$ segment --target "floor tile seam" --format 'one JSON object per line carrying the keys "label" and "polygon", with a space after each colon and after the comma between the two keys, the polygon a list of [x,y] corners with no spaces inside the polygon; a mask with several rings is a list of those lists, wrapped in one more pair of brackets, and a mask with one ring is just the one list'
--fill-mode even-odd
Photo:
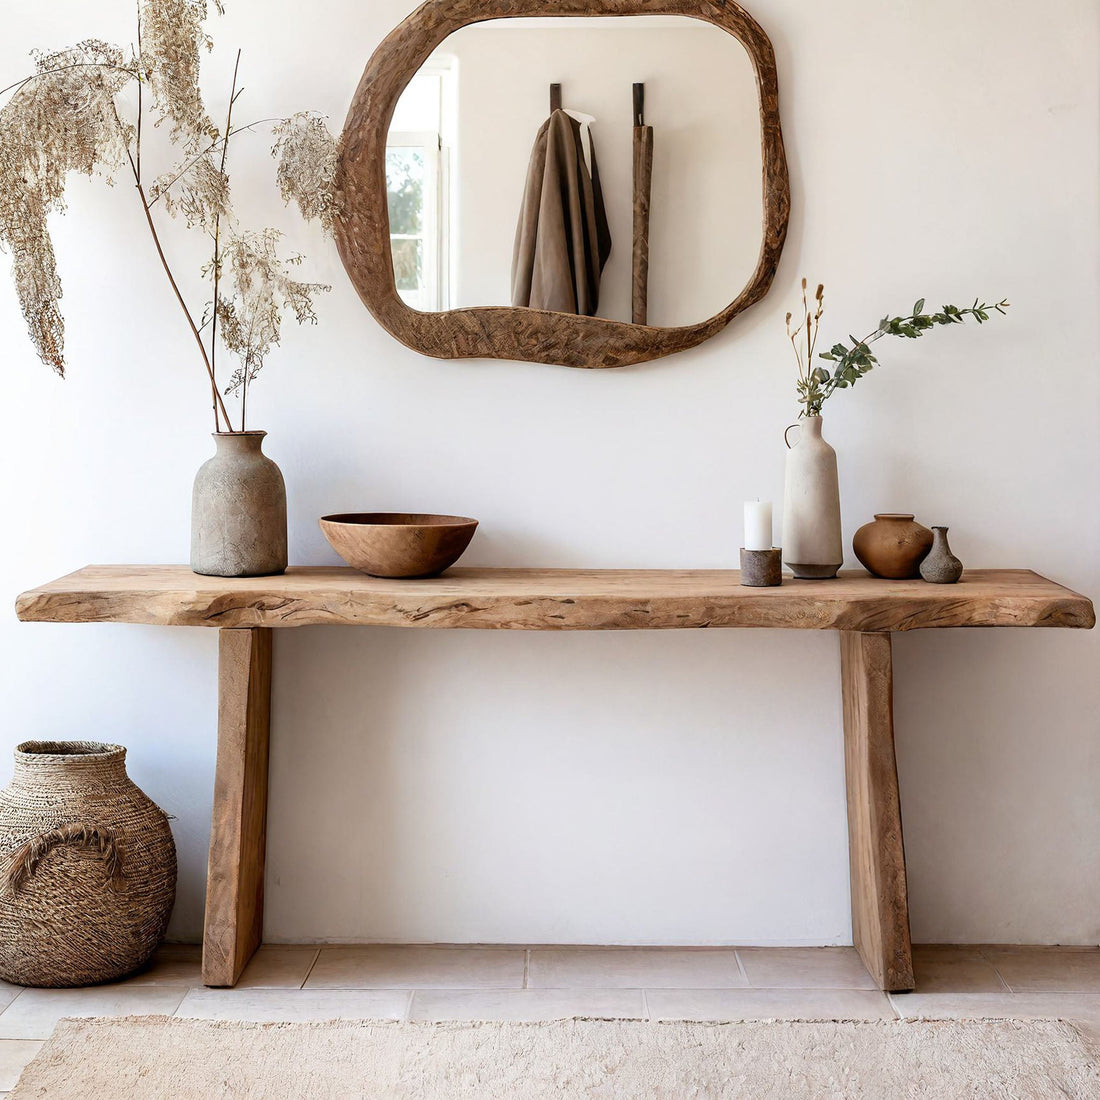
{"label": "floor tile seam", "polygon": [[428,994],[453,994],[458,995],[475,994],[539,994],[544,993],[585,995],[590,994],[620,994],[635,993],[644,994],[646,986],[620,987],[606,986],[576,987],[548,987],[529,989],[510,988],[506,989],[439,987],[415,987],[409,991],[415,995]]}
{"label": "floor tile seam", "polygon": [[[438,985],[333,986],[303,988],[295,986],[236,987],[168,987],[180,993],[181,997],[191,992],[221,993],[229,996],[235,993],[270,993],[387,992],[421,993],[432,992],[461,993],[531,993],[548,992],[565,993],[650,991],[655,992],[741,992],[835,993],[840,992],[873,993],[881,991],[866,987],[807,985],[803,986],[681,985],[646,984],[616,985],[601,984],[578,986],[539,986],[524,988],[517,986],[460,986]],[[1056,996],[1091,996],[1100,1000],[1100,991],[1045,991]],[[1001,996],[1001,993],[937,992],[928,995],[944,995]],[[1012,992],[1012,997],[1029,995]]]}
{"label": "floor tile seam", "polygon": [[[414,986],[395,985],[391,986],[369,986],[311,987],[299,990],[284,987],[283,992],[323,993],[330,992],[398,992],[421,993],[527,993],[553,992],[562,993],[611,992],[637,992],[647,987],[641,985],[629,986],[598,985],[588,986],[538,986],[534,987],[506,986],[432,986],[418,985]],[[735,986],[731,987],[709,987],[723,989],[741,989],[745,987]],[[679,987],[649,987],[673,989],[701,987]]]}
{"label": "floor tile seam", "polygon": [[996,950],[988,945],[977,947],[977,954],[991,966],[1005,990],[1011,993],[1015,992],[1013,988],[1002,973],[994,958],[991,953]]}
{"label": "floor tile seam", "polygon": [[1024,997],[1032,996],[1079,997],[1091,998],[1100,1004],[1100,989],[1085,990],[1077,989],[1029,989],[1011,988],[1010,992],[1013,996]]}
{"label": "floor tile seam", "polygon": [[475,951],[497,952],[501,953],[548,949],[572,949],[573,945],[537,945],[509,944],[453,943],[433,942],[429,943],[409,942],[385,942],[301,944],[275,944],[264,942],[260,946],[275,948],[315,948],[321,952],[348,951],[372,951],[384,949],[415,951],[422,950],[448,952]]}
{"label": "floor tile seam", "polygon": [[750,980],[742,958],[740,949],[734,949],[734,955],[738,968],[740,974],[746,986],[750,986],[753,984]]}
{"label": "floor tile seam", "polygon": [[539,985],[528,987],[532,991],[555,991],[562,992],[599,990],[603,991],[612,990],[632,991],[643,990],[665,991],[672,990],[744,990],[751,987],[740,985],[717,985],[703,986],[687,984],[666,985],[650,982],[641,982],[635,985],[597,984],[585,985]]}
{"label": "floor tile seam", "polygon": [[101,990],[118,989],[134,989],[153,994],[159,990],[178,990],[182,989],[185,993],[191,990],[213,988],[205,986],[193,986],[190,982],[180,981],[171,981],[155,982],[128,981],[124,978],[120,981],[113,981],[104,986],[41,986],[31,991],[47,993],[97,993]]}
{"label": "floor tile seam", "polygon": [[95,994],[120,990],[134,990],[150,994],[160,991],[179,991],[186,992],[196,988],[206,988],[182,982],[167,982],[159,984],[141,983],[130,983],[124,979],[118,982],[94,985],[78,986],[45,986],[24,988],[0,1013],[0,1017],[17,1002],[24,993],[33,994],[41,993],[61,995],[86,993]]}
{"label": "floor tile seam", "polygon": [[750,981],[748,986],[731,986],[713,987],[717,989],[796,989],[800,990],[815,989],[825,993],[878,993],[887,992],[876,986],[753,986]]}
{"label": "floor tile seam", "polygon": [[767,992],[792,993],[876,993],[891,996],[887,991],[867,987],[833,986],[676,986],[664,986],[646,985],[645,989],[651,992],[733,992],[744,993]]}
{"label": "floor tile seam", "polygon": [[304,988],[306,983],[311,975],[319,960],[322,951],[322,947],[317,947],[312,960],[303,979],[298,988]]}
{"label": "floor tile seam", "polygon": [[1100,987],[1089,989],[1067,987],[1051,988],[1027,988],[1017,984],[1012,984],[993,960],[983,953],[982,956],[994,970],[1004,989],[1013,994],[1041,994],[1045,993],[1058,994],[1072,993],[1081,994],[1093,994],[1100,995]]}

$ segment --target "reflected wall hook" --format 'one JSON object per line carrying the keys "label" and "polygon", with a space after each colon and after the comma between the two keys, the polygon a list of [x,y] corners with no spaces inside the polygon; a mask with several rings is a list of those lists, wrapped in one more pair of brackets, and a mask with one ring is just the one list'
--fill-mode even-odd
{"label": "reflected wall hook", "polygon": [[633,83],[633,106],[634,126],[644,126],[644,103],[645,83]]}
{"label": "reflected wall hook", "polygon": [[562,108],[562,87],[560,83],[552,83],[550,86],[550,109],[551,113]]}

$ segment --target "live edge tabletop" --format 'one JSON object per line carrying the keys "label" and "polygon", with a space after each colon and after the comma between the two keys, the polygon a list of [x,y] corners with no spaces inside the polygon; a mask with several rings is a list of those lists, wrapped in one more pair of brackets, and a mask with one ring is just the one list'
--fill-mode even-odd
{"label": "live edge tabletop", "polygon": [[443,628],[564,629],[635,629],[749,627],[885,632],[934,627],[1092,627],[1096,621],[1090,600],[1028,570],[968,570],[957,585],[933,585],[920,580],[888,581],[848,572],[833,580],[793,581],[771,588],[742,588],[737,570],[585,570],[456,568],[435,579],[380,580],[343,567],[296,567],[279,576],[240,579],[198,576],[185,566],[89,566],[18,597],[16,608],[21,620],[57,622],[113,622],[229,628],[284,627],[325,624]]}
{"label": "live edge tabletop", "polygon": [[569,570],[455,568],[435,579],[377,580],[347,568],[296,568],[274,577],[232,579],[198,576],[185,566],[154,566],[91,566],[18,596],[19,619],[52,623],[106,622],[219,628],[218,738],[203,944],[203,981],[210,986],[233,986],[262,940],[273,629],[317,624],[545,630],[628,630],[735,627],[835,630],[839,634],[854,944],[878,987],[896,992],[914,989],[905,866],[892,715],[892,632],[947,627],[1093,627],[1096,618],[1089,599],[1027,570],[968,570],[954,586],[878,579],[859,573],[822,581],[786,581],[778,588],[742,588],[738,572],[722,570]]}

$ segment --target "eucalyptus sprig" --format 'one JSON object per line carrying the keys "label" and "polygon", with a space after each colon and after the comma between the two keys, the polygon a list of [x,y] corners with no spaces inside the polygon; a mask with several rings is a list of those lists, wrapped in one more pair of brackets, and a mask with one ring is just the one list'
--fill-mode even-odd
{"label": "eucalyptus sprig", "polygon": [[992,313],[1004,314],[1011,304],[1006,300],[991,304],[976,299],[972,306],[963,308],[945,304],[939,312],[924,313],[925,299],[919,299],[908,316],[883,317],[876,329],[862,339],[849,335],[850,343],[838,342],[827,351],[819,354],[818,359],[836,364],[832,369],[813,365],[812,359],[823,309],[823,285],[819,285],[814,297],[815,308],[811,309],[807,297],[807,281],[802,279],[803,319],[793,331],[791,327],[792,314],[787,313],[787,332],[794,349],[799,368],[797,387],[802,416],[820,416],[823,403],[838,389],[848,388],[880,362],[869,346],[886,335],[915,340],[934,327],[963,324],[968,316],[980,325],[991,319]]}

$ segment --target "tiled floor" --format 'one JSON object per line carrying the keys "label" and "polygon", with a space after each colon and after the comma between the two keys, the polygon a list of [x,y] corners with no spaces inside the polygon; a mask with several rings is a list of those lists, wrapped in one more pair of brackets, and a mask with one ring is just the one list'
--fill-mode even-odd
{"label": "tiled floor", "polygon": [[349,946],[331,947],[263,946],[233,991],[202,988],[198,947],[165,946],[143,973],[115,985],[73,990],[24,990],[0,984],[0,1093],[9,1088],[62,1016],[145,1014],[173,1014],[198,1018],[296,1021],[339,1018],[540,1020],[581,1015],[666,1020],[793,1018],[891,1019],[901,1017],[1055,1017],[1072,1020],[1100,1041],[1100,948],[918,947],[914,953],[917,989],[911,994],[887,995],[879,993],[852,948],[677,948]]}

